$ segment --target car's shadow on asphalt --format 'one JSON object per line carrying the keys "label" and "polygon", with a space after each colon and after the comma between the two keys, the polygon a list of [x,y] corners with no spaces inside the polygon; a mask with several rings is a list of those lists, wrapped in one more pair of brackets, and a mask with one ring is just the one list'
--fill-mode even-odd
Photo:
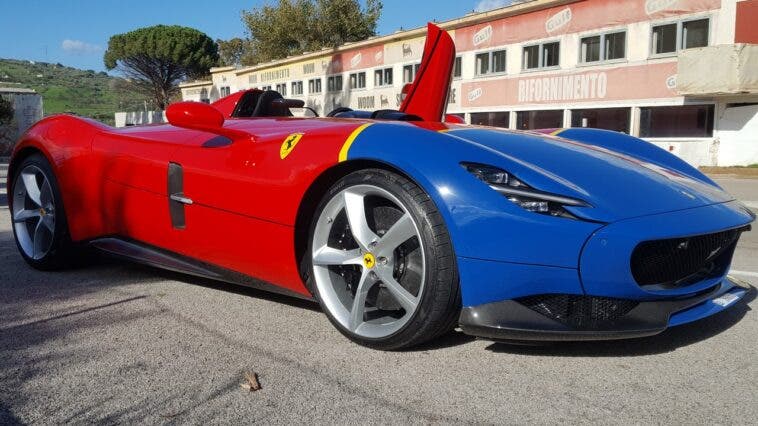
{"label": "car's shadow on asphalt", "polygon": [[297,308],[315,311],[320,311],[319,305],[314,301],[308,300],[251,287],[189,275],[144,265],[102,255],[101,262],[106,263],[120,264],[128,267],[142,270],[147,274],[153,275],[157,278],[161,278],[198,286],[241,295],[287,305]]}
{"label": "car's shadow on asphalt", "polygon": [[[658,335],[642,338],[603,341],[565,342],[493,342],[485,348],[490,352],[538,356],[577,356],[610,357],[651,355],[669,352],[710,338],[727,330],[740,321],[751,309],[749,305],[756,297],[757,290],[753,287],[749,292],[737,305],[710,317],[691,323],[671,328]],[[297,308],[321,312],[319,305],[315,302],[245,286],[196,277],[106,257],[103,261],[128,265],[132,268],[140,269],[159,278],[178,281],[189,284],[283,304]],[[458,331],[453,331],[431,341],[407,350],[409,352],[433,351],[465,345],[478,339]]]}
{"label": "car's shadow on asphalt", "polygon": [[615,357],[652,355],[671,352],[679,348],[694,344],[713,337],[727,330],[742,320],[751,309],[749,305],[756,297],[756,290],[754,286],[745,297],[735,306],[709,317],[690,323],[670,328],[658,335],[643,338],[588,342],[561,342],[537,344],[527,344],[512,342],[499,342],[493,343],[486,348],[490,352],[539,356]]}
{"label": "car's shadow on asphalt", "polygon": [[[751,288],[750,292],[735,306],[710,317],[691,323],[671,328],[658,335],[644,338],[590,342],[564,342],[533,344],[525,344],[521,342],[496,342],[488,344],[485,350],[496,353],[536,356],[616,357],[652,355],[669,352],[713,337],[727,330],[742,320],[751,309],[749,305],[756,297],[757,289]],[[99,271],[106,271],[112,267],[123,267],[134,270],[138,277],[151,277],[157,281],[163,279],[177,281],[188,284],[273,302],[290,306],[297,309],[307,309],[313,311],[320,311],[319,305],[314,302],[254,288],[186,275],[105,256],[96,255],[98,267],[92,270],[92,275],[97,275]],[[432,341],[410,349],[409,352],[443,350],[468,344],[478,339],[455,330]],[[89,283],[84,290],[102,288],[104,283],[109,287],[119,284],[115,282],[103,281],[103,284]],[[56,288],[55,293],[76,293],[73,288],[68,290]],[[11,238],[9,233],[2,232],[3,240]]]}

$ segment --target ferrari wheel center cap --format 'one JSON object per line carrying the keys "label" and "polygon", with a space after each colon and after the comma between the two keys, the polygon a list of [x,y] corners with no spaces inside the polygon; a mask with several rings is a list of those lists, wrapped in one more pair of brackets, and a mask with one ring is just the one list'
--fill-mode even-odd
{"label": "ferrari wheel center cap", "polygon": [[363,257],[363,262],[364,266],[368,269],[372,269],[375,265],[376,261],[374,255],[371,253],[365,253]]}
{"label": "ferrari wheel center cap", "polygon": [[40,208],[39,211],[40,216],[44,216],[43,217],[47,215],[47,211],[43,208]]}

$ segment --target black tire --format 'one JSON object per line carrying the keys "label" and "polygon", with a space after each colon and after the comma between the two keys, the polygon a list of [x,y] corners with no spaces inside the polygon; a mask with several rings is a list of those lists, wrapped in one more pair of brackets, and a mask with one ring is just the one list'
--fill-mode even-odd
{"label": "black tire", "polygon": [[50,185],[54,208],[55,223],[49,250],[42,256],[36,259],[26,253],[20,242],[16,222],[12,226],[17,247],[24,260],[32,267],[39,270],[48,271],[62,269],[74,266],[80,249],[71,242],[63,201],[57,180],[51,166],[45,157],[40,154],[33,154],[23,159],[20,164],[14,167],[14,174],[9,181],[12,185],[8,194],[9,207],[12,221],[15,209],[14,202],[14,196],[19,189],[18,185],[25,185],[20,181],[20,176],[27,167],[32,166],[42,172]]}
{"label": "black tire", "polygon": [[[354,342],[371,348],[383,350],[395,350],[406,349],[429,341],[450,331],[457,325],[461,306],[461,299],[456,261],[449,233],[435,204],[425,191],[413,182],[395,173],[380,169],[367,169],[351,173],[336,182],[324,196],[317,208],[309,231],[308,248],[303,259],[305,283],[319,303],[332,324],[343,334]],[[404,326],[389,336],[378,338],[368,338],[351,332],[336,319],[324,303],[315,281],[315,275],[312,257],[314,236],[317,220],[331,199],[337,196],[344,190],[357,185],[372,185],[388,191],[402,203],[417,225],[423,244],[425,276],[422,294],[418,296],[419,303],[414,313]]]}

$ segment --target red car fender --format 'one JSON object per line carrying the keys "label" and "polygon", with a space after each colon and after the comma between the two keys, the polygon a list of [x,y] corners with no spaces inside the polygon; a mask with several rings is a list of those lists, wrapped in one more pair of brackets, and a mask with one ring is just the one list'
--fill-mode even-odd
{"label": "red car fender", "polygon": [[12,204],[12,177],[23,158],[34,152],[38,152],[45,156],[53,169],[59,185],[69,225],[70,236],[74,240],[80,240],[93,235],[101,235],[108,232],[109,226],[101,212],[102,201],[101,186],[103,173],[102,162],[92,154],[92,142],[96,134],[107,127],[95,121],[67,115],[57,115],[42,120],[30,128],[19,140],[12,154],[8,172],[9,200]]}

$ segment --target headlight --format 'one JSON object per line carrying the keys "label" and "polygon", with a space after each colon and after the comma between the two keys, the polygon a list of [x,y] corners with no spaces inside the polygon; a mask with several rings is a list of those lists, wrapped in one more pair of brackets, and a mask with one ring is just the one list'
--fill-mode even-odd
{"label": "headlight", "polygon": [[502,194],[515,204],[528,211],[552,216],[576,219],[576,217],[564,209],[564,206],[578,206],[585,207],[589,206],[586,202],[573,198],[545,192],[532,188],[502,169],[487,165],[475,163],[461,163],[462,167],[475,177],[488,185],[494,190]]}

